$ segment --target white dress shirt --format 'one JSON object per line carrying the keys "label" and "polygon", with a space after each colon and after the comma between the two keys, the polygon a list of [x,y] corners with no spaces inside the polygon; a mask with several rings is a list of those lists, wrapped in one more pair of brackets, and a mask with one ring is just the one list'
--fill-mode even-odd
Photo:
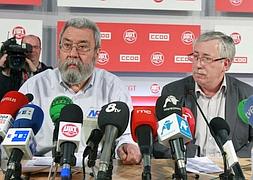
{"label": "white dress shirt", "polygon": [[[196,82],[195,87],[195,94],[196,92],[198,98],[197,100],[203,112],[207,119],[208,123],[215,117],[220,117],[224,119],[225,117],[225,103],[226,85],[226,81],[224,77],[223,83],[222,83],[220,88],[214,96],[210,97],[206,96],[197,84]],[[212,136],[208,127],[199,109],[197,109],[196,131],[195,134],[196,142],[194,143],[200,146],[200,155],[202,156],[215,157],[221,157],[221,153],[219,149],[217,144]]]}
{"label": "white dress shirt", "polygon": [[[29,93],[33,94],[34,98],[32,103],[37,105],[42,108],[44,115],[44,120],[41,128],[35,137],[38,144],[37,149],[38,153],[42,153],[47,152],[52,146],[52,141],[53,135],[54,125],[50,117],[49,112],[50,106],[55,97],[60,96],[66,96],[70,98],[76,104],[81,107],[84,116],[81,141],[78,152],[82,153],[86,145],[87,138],[89,137],[91,130],[97,127],[97,121],[98,113],[102,106],[114,101],[120,101],[125,102],[128,106],[131,113],[132,107],[131,98],[125,86],[119,78],[111,73],[101,69],[95,68],[94,72],[91,79],[83,89],[76,93],[71,89],[62,81],[60,73],[58,68],[52,69],[54,70],[49,69],[30,78],[23,84],[19,91],[25,94]],[[126,143],[134,143],[131,136],[130,131],[130,121],[128,127],[122,136],[117,139],[117,145],[116,150],[121,144]]]}

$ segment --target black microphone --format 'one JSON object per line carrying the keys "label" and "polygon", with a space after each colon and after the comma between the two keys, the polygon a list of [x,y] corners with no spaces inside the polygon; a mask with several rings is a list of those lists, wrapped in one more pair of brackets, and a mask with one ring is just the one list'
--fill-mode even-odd
{"label": "black microphone", "polygon": [[179,107],[179,102],[175,96],[169,95],[167,96],[161,96],[157,99],[156,104],[156,113],[158,121],[158,138],[161,143],[166,146],[170,145],[172,157],[175,162],[175,174],[172,175],[176,178],[187,179],[187,175],[185,161],[185,151],[184,142],[188,142],[193,139],[189,127],[188,122],[181,117],[182,116],[181,107]]}
{"label": "black microphone", "polygon": [[193,85],[187,84],[185,93],[191,95],[194,101],[202,116],[208,128],[218,147],[219,148],[223,158],[224,168],[224,173],[219,175],[221,179],[225,178],[225,179],[230,177],[231,175],[230,171],[228,171],[227,166],[226,153],[223,148],[221,143],[217,138],[213,129],[214,128],[211,128],[209,123],[198,102],[196,97]]}
{"label": "black microphone", "polygon": [[32,102],[34,98],[34,97],[31,93],[27,93],[25,96],[28,98],[29,102]]}
{"label": "black microphone", "polygon": [[71,179],[71,166],[77,165],[76,164],[76,158],[74,154],[77,150],[80,142],[81,136],[81,131],[83,120],[83,114],[82,110],[78,105],[74,104],[67,104],[62,108],[59,119],[60,119],[59,130],[58,140],[57,145],[57,150],[58,152],[60,148],[60,163],[62,166],[61,175],[62,179]]}
{"label": "black microphone", "polygon": [[111,158],[112,150],[115,144],[115,140],[120,136],[121,136],[126,129],[129,121],[129,110],[128,106],[124,102],[116,101],[103,106],[98,116],[98,125],[100,129],[104,132],[104,139],[105,139],[102,152],[101,155],[99,165],[99,169],[97,177],[97,180],[103,180],[107,178],[107,173]]}
{"label": "black microphone", "polygon": [[223,148],[226,153],[226,158],[228,162],[228,166],[234,171],[235,177],[237,179],[245,179],[237,157],[236,154],[233,144],[231,140],[228,140],[228,138],[230,131],[229,125],[227,123],[224,119],[219,117],[214,117],[210,122],[210,126],[213,130],[217,137],[217,139],[223,146]]}
{"label": "black microphone", "polygon": [[101,130],[99,129],[93,129],[86,143],[87,146],[86,147],[83,153],[83,161],[88,155],[88,164],[87,162],[88,167],[92,167],[95,166],[95,162],[97,158],[97,154],[98,146],[103,136],[103,134]]}

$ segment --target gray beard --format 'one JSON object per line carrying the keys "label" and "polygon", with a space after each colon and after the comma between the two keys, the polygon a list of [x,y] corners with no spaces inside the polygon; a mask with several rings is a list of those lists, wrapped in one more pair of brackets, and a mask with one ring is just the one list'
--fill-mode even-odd
{"label": "gray beard", "polygon": [[[66,61],[62,63],[61,59],[59,62],[59,70],[61,74],[62,80],[66,83],[70,85],[74,85],[82,83],[80,82],[85,82],[91,75],[95,67],[95,63],[85,64],[85,65],[80,62],[82,61],[73,59],[72,60]],[[76,64],[78,69],[68,69],[68,65],[74,63]],[[93,60],[92,62],[94,62]]]}

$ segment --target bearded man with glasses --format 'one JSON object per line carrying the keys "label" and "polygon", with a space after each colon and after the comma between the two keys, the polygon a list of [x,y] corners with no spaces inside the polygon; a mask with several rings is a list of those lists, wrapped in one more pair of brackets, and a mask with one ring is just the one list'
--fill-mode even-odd
{"label": "bearded man with glasses", "polygon": [[[122,101],[126,103],[131,111],[133,109],[130,96],[127,89],[120,79],[107,71],[95,67],[96,62],[98,59],[101,46],[100,30],[95,23],[85,18],[73,18],[66,22],[60,35],[59,42],[59,54],[58,67],[52,70],[48,70],[29,79],[20,89],[21,92],[33,94],[34,98],[33,103],[41,107],[45,115],[43,124],[36,137],[38,144],[37,148],[38,154],[44,154],[46,150],[52,147],[54,126],[49,115],[50,103],[58,96],[67,96],[76,104],[80,106],[84,114],[83,129],[84,134],[82,136],[78,152],[82,154],[86,145],[86,142],[90,134],[91,130],[97,127],[97,116],[102,106],[114,101]],[[125,164],[135,164],[140,163],[141,157],[140,151],[137,144],[132,139],[129,127],[129,125],[125,132],[117,139],[116,154],[122,161]]]}
{"label": "bearded man with glasses", "polygon": [[[229,140],[231,138],[238,157],[250,157],[250,151],[252,146],[253,130],[250,125],[243,123],[237,113],[237,107],[239,102],[253,94],[253,87],[227,74],[226,73],[231,67],[235,54],[235,46],[232,38],[220,32],[213,31],[202,34],[195,42],[193,48],[193,52],[188,55],[188,59],[192,62],[192,75],[177,81],[165,85],[162,90],[162,95],[166,96],[171,95],[175,96],[180,102],[181,106],[190,108],[196,120],[195,127],[195,132],[192,143],[198,146],[198,153],[192,151],[195,150],[194,146],[188,146],[187,150],[189,156],[193,156],[198,155],[202,156],[219,157],[221,156],[220,151],[206,124],[204,119],[196,105],[192,96],[193,95],[199,104],[209,123],[215,117],[221,117],[226,121],[230,128]],[[154,153],[158,158],[171,156],[169,150],[157,143],[154,147]]]}

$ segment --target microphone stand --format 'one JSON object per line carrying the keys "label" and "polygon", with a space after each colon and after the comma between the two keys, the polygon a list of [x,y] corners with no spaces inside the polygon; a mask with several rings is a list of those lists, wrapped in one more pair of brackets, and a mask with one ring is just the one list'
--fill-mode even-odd
{"label": "microphone stand", "polygon": [[111,180],[112,178],[113,164],[113,157],[115,156],[115,152],[114,154],[116,146],[115,143],[113,143],[111,151],[111,155],[110,160],[108,167],[108,169],[106,173],[107,180]]}
{"label": "microphone stand", "polygon": [[[176,161],[176,157],[175,159],[176,154],[178,154],[178,152],[176,152],[176,150],[172,148],[171,150],[172,152],[172,159],[175,160],[175,171],[172,177],[174,178],[172,179],[180,179],[187,180],[187,176],[186,167],[182,168],[179,168],[178,164]],[[185,163],[185,154],[186,150],[184,146],[184,143],[182,138],[179,138],[180,148],[182,152],[183,154],[184,152],[184,158],[183,160],[181,159],[177,160],[180,162],[178,163],[183,163],[181,162],[184,161],[184,165]],[[170,144],[177,143],[174,140],[170,140],[169,142]],[[174,147],[172,144],[171,147]]]}
{"label": "microphone stand", "polygon": [[214,133],[212,128],[210,126],[207,119],[206,118],[199,104],[198,103],[194,93],[193,94],[192,90],[187,91],[189,92],[189,93],[192,97],[200,112],[206,123],[206,124],[208,127],[210,131],[210,132],[218,146],[221,152],[223,158],[224,168],[224,173],[220,174],[219,176],[221,180],[230,180],[232,178],[233,180],[233,175],[229,169],[227,168],[226,153],[222,147],[222,146],[217,139],[217,138]]}
{"label": "microphone stand", "polygon": [[150,156],[149,155],[145,155],[144,153],[143,158],[144,159],[146,159],[142,162],[147,162],[149,163],[146,163],[150,165],[145,165],[144,163],[144,168],[142,174],[142,180],[151,180],[151,168],[150,164],[151,164],[150,160]]}

